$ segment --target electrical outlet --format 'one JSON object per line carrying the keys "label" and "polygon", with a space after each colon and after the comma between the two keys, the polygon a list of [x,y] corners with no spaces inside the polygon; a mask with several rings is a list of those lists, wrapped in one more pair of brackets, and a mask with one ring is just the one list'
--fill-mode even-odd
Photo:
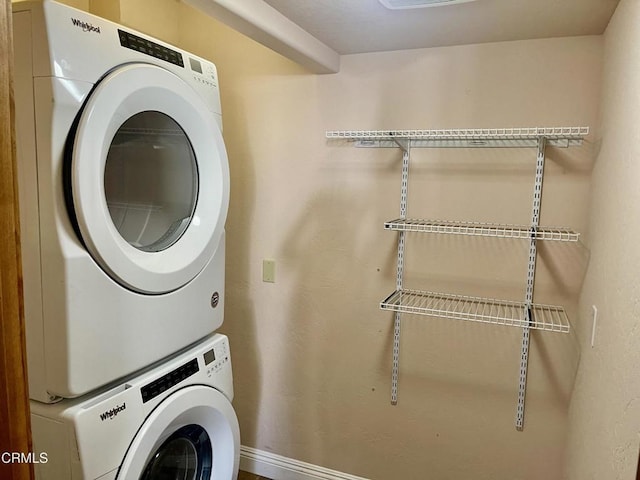
{"label": "electrical outlet", "polygon": [[275,260],[265,259],[263,261],[263,267],[262,271],[263,273],[262,278],[263,282],[271,283],[275,283]]}

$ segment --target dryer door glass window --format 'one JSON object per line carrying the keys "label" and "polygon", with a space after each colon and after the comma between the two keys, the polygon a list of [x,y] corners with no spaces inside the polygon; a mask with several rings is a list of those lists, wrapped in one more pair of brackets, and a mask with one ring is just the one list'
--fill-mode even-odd
{"label": "dryer door glass window", "polygon": [[141,480],[207,480],[211,479],[212,461],[212,451],[211,442],[207,433],[201,426],[192,424],[183,427],[175,432],[155,451],[141,476]]}
{"label": "dryer door glass window", "polygon": [[104,184],[106,200],[110,216],[120,235],[131,245],[145,252],[157,252],[167,249],[179,239],[189,226],[195,207],[198,188],[198,173],[194,151],[188,138],[180,126],[168,115],[155,111],[145,111],[134,115],[124,122],[117,131],[110,146],[105,165]]}

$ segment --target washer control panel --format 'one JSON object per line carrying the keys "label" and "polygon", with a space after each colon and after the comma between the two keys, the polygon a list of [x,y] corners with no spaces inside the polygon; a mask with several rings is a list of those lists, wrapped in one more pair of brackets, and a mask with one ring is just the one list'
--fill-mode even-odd
{"label": "washer control panel", "polygon": [[[156,398],[177,385],[192,377],[206,374],[209,379],[226,371],[222,376],[217,378],[216,383],[227,375],[230,377],[231,362],[228,341],[226,337],[220,335],[217,341],[203,348],[198,352],[193,352],[190,360],[188,356],[179,366],[147,383],[140,388],[142,402],[146,403]],[[192,383],[198,383],[198,379],[190,381]]]}
{"label": "washer control panel", "polygon": [[194,359],[186,363],[157,379],[142,387],[141,392],[143,403],[145,403],[155,398],[163,393],[167,390],[193,375],[199,371],[198,361],[194,357]]}
{"label": "washer control panel", "polygon": [[205,352],[203,356],[207,374],[210,378],[214,374],[219,372],[229,365],[230,359],[227,340],[217,343],[211,350]]}

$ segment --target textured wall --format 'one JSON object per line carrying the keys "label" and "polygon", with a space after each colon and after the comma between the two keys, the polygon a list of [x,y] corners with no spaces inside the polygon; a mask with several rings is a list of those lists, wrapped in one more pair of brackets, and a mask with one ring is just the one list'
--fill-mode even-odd
{"label": "textured wall", "polygon": [[[579,357],[576,335],[532,334],[525,432],[514,431],[521,333],[518,329],[409,317],[403,323],[399,405],[389,406],[392,316],[376,307],[395,285],[396,235],[383,230],[382,223],[398,215],[400,178],[399,151],[359,149],[327,143],[323,133],[329,129],[442,128],[576,125],[595,125],[600,85],[602,38],[587,37],[465,46],[344,57],[339,74],[318,77],[175,0],[127,0],[118,8],[121,22],[214,60],[219,67],[226,141],[230,160],[232,190],[228,226],[226,321],[222,330],[231,337],[236,395],[243,444],[371,479],[559,479],[564,461],[567,410]],[[416,151],[410,187],[409,215],[424,217],[527,224],[530,220],[535,154],[532,150]],[[406,286],[519,300],[524,297],[527,245],[525,241],[419,236],[408,241]],[[541,222],[547,225],[569,225],[583,232],[587,224],[589,181],[595,146],[591,143],[574,150],[549,149]],[[587,251],[579,245],[541,245],[535,301],[566,304],[573,319],[587,261]],[[276,284],[261,282],[262,258],[277,260]]]}
{"label": "textured wall", "polygon": [[[637,373],[640,362],[640,278],[638,271],[640,256],[636,236],[640,231],[640,191],[638,184],[640,173],[640,69],[640,2],[636,0],[622,0],[605,32],[603,85],[600,134],[598,138],[599,154],[594,168],[590,210],[588,243],[591,253],[589,268],[580,302],[580,322],[576,329],[583,352],[570,412],[568,451],[568,478],[577,480],[624,479],[635,478],[640,440],[640,378]],[[594,348],[590,346],[592,305],[596,305],[599,313]]]}
{"label": "textured wall", "polygon": [[[244,444],[372,479],[413,478],[553,479],[562,476],[566,414],[579,355],[574,335],[533,334],[525,432],[514,431],[520,339],[520,330],[408,317],[404,325],[399,406],[389,406],[392,316],[377,309],[377,303],[394,288],[396,235],[384,231],[381,224],[399,213],[399,153],[395,150],[363,150],[327,144],[322,135],[328,129],[428,128],[595,124],[601,63],[601,38],[586,38],[497,44],[345,57],[339,75],[315,77],[236,34],[224,31],[208,45],[225,45],[210,56],[220,64],[225,128],[231,162],[232,197],[229,221],[227,332],[233,343],[237,408]],[[534,170],[533,151],[477,151],[471,152],[416,152],[410,188],[410,214],[435,218],[528,223]],[[445,237],[412,237],[409,242],[407,286],[519,299],[524,295],[527,242]],[[593,144],[575,151],[550,150],[542,217],[545,224],[585,228]],[[566,303],[572,315],[585,270],[587,252],[579,245],[542,245],[536,301]],[[277,284],[260,282],[262,258],[277,259]],[[203,50],[204,29],[194,28],[182,42]]]}

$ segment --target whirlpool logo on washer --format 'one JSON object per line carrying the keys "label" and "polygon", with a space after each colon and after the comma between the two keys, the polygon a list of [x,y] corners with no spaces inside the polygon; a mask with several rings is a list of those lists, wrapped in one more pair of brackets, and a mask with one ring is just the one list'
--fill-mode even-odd
{"label": "whirlpool logo on washer", "polygon": [[126,402],[124,403],[116,406],[110,410],[107,411],[101,414],[100,413],[100,417],[101,421],[110,420],[117,416],[118,414],[126,409]]}
{"label": "whirlpool logo on washer", "polygon": [[101,28],[90,23],[85,22],[72,17],[71,20],[73,25],[80,28],[85,32],[95,32],[99,34],[101,33],[100,29]]}

